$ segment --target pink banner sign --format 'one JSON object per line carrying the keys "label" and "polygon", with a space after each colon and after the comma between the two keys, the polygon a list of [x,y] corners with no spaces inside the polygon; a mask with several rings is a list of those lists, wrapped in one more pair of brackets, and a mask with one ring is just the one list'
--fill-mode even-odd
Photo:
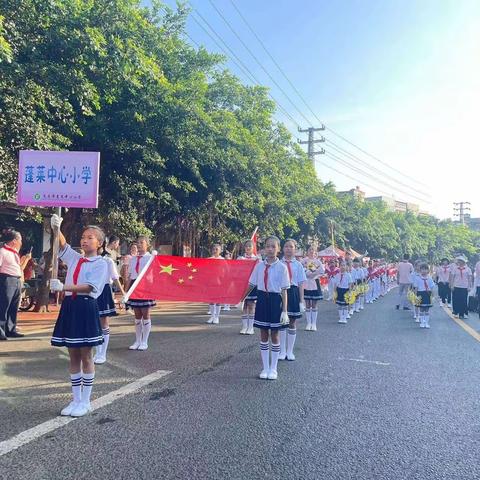
{"label": "pink banner sign", "polygon": [[21,150],[19,157],[18,188],[17,205],[32,206],[42,206],[88,208],[98,208],[98,202],[100,152],[34,151]]}

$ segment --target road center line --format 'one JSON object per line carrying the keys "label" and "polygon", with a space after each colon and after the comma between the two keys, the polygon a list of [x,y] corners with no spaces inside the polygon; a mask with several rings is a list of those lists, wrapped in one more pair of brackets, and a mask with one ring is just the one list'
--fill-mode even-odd
{"label": "road center line", "polygon": [[346,358],[340,357],[339,360],[348,361],[352,361],[362,363],[368,363],[383,366],[389,366],[392,364],[388,363],[379,361],[369,360],[358,358]]}
{"label": "road center line", "polygon": [[456,323],[474,338],[478,341],[480,342],[480,334],[473,328],[461,319],[455,317],[450,310],[446,307],[442,305],[442,307],[446,314]]}
{"label": "road center line", "polygon": [[[14,450],[35,440],[77,419],[70,417],[63,417],[59,416],[22,432],[7,440],[0,442],[0,457],[9,453]],[[172,373],[171,371],[162,370],[158,370],[154,372],[105,395],[97,399],[92,402],[92,412],[113,403],[113,402],[139,390],[145,386],[162,378]]]}

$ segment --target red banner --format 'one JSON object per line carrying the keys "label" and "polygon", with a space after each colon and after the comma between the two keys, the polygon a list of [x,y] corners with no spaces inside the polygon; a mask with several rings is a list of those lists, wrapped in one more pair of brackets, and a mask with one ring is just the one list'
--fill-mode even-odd
{"label": "red banner", "polygon": [[203,258],[189,258],[173,256],[155,256],[146,269],[132,287],[128,298],[137,299],[147,299],[173,301],[185,301],[235,305],[240,302],[244,297],[248,289],[248,281],[256,261],[211,259]]}

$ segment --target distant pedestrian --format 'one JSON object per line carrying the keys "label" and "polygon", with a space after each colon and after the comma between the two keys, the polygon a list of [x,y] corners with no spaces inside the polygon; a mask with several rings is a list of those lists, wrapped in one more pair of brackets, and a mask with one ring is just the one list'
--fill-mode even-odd
{"label": "distant pedestrian", "polygon": [[411,276],[414,270],[413,265],[409,262],[410,256],[407,254],[405,254],[402,261],[399,263],[397,271],[397,281],[399,288],[399,302],[396,307],[398,311],[398,309],[402,308],[405,310],[409,310],[408,302],[407,297],[408,292],[411,285]]}
{"label": "distant pedestrian", "polygon": [[449,283],[453,289],[452,294],[452,313],[462,319],[464,319],[468,311],[468,293],[473,284],[473,277],[471,269],[467,265],[467,259],[461,255],[455,258],[456,264],[452,267],[450,272]]}
{"label": "distant pedestrian", "polygon": [[120,244],[120,240],[118,236],[112,234],[109,238],[108,243],[106,249],[106,251],[111,259],[113,260],[116,265],[118,265],[120,257],[119,248]]}
{"label": "distant pedestrian", "polygon": [[418,297],[420,297],[419,310],[419,318],[420,328],[430,328],[429,317],[430,319],[429,311],[433,304],[433,297],[435,284],[429,273],[429,266],[425,263],[421,263],[419,266],[419,275],[415,277],[412,287]]}
{"label": "distant pedestrian", "polygon": [[[257,298],[257,289],[253,288],[248,294],[243,303],[242,320],[242,326],[240,334],[250,335],[254,334],[254,328],[253,330],[255,306]],[[240,260],[261,261],[261,258],[253,253],[254,248],[254,244],[252,240],[248,240],[244,242],[244,255],[237,258]]]}
{"label": "distant pedestrian", "polygon": [[448,258],[443,258],[440,264],[435,269],[435,279],[437,283],[438,287],[438,292],[441,302],[445,305],[451,305],[451,290],[449,282],[450,278],[450,262]]}

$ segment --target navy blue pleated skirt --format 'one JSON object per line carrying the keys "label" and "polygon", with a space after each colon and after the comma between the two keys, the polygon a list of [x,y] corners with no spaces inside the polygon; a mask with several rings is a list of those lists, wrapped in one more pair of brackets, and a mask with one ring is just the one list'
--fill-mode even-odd
{"label": "navy blue pleated skirt", "polygon": [[280,322],[280,318],[282,313],[282,298],[280,293],[264,292],[258,289],[257,296],[257,300],[255,312],[254,327],[264,329],[277,330],[283,328]]}
{"label": "navy blue pleated skirt", "polygon": [[156,306],[156,302],[154,300],[146,299],[134,299],[130,298],[127,302],[127,306],[131,308],[150,308]]}
{"label": "navy blue pleated skirt", "polygon": [[321,291],[322,290],[318,288],[314,290],[309,290],[305,289],[304,294],[304,299],[307,300],[321,300],[323,299],[323,295]]}
{"label": "navy blue pleated skirt", "polygon": [[424,308],[429,307],[427,308],[432,307],[431,292],[427,291],[422,291],[417,293],[417,295],[421,297],[421,302],[419,306]]}
{"label": "navy blue pleated skirt", "polygon": [[298,286],[291,285],[287,292],[287,298],[288,302],[287,304],[288,316],[292,318],[301,318],[302,314],[300,311],[300,299],[299,290]]}
{"label": "navy blue pleated skirt", "polygon": [[75,299],[70,296],[66,296],[63,301],[61,307],[54,329],[51,340],[51,345],[55,346],[72,348],[91,347],[99,345],[103,343],[103,338],[99,315],[97,300],[87,295],[77,295]]}
{"label": "navy blue pleated skirt", "polygon": [[110,284],[106,284],[100,296],[98,297],[97,301],[99,312],[99,316],[101,317],[116,316],[117,314],[114,301],[111,285]]}
{"label": "navy blue pleated skirt", "polygon": [[347,288],[343,288],[337,287],[337,295],[336,304],[342,306],[347,306],[347,303],[345,299],[345,294],[350,290]]}

